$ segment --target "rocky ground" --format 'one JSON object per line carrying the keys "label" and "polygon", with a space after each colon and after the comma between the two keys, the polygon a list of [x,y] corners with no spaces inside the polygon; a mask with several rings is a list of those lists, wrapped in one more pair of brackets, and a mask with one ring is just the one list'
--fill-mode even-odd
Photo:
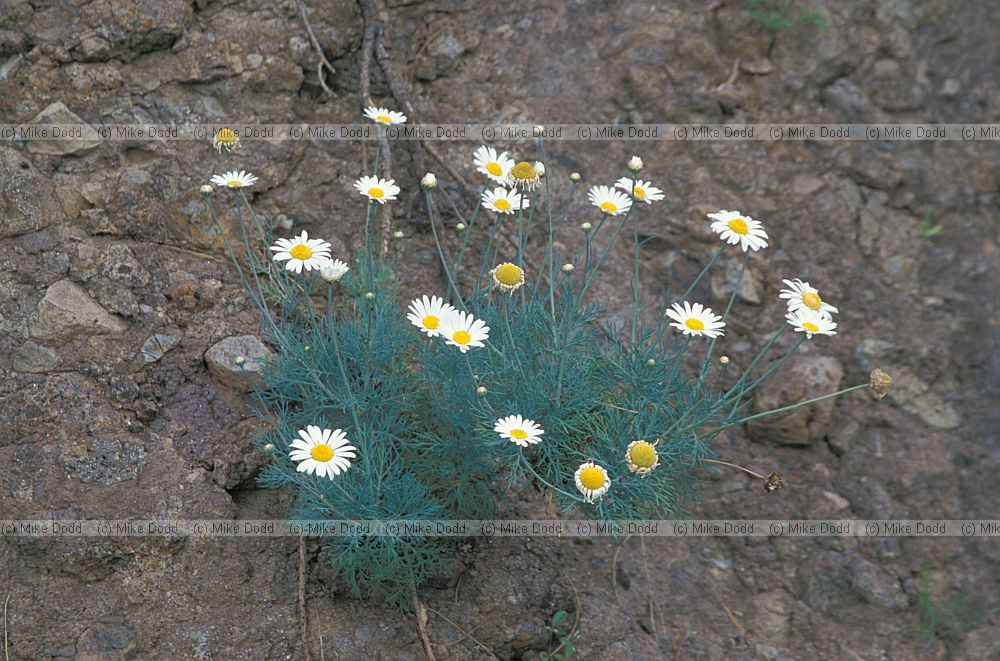
{"label": "rocky ground", "polygon": [[[695,515],[725,518],[995,518],[1000,498],[992,486],[1000,469],[998,319],[1000,161],[989,142],[642,142],[551,143],[548,161],[554,187],[564,196],[572,169],[588,183],[611,183],[630,154],[639,153],[668,199],[642,216],[644,282],[652,295],[683,287],[715,249],[703,216],[708,209],[739,208],[766,222],[773,246],[754,258],[724,351],[744,365],[780,318],[780,278],[796,276],[819,283],[841,309],[838,337],[813,342],[761,400],[782,401],[861,381],[876,363],[896,376],[895,391],[880,404],[861,394],[805,415],[728,434],[717,449],[723,458],[785,476],[786,488],[770,496],[740,472],[710,471]],[[288,495],[255,489],[253,477],[262,464],[250,441],[256,429],[232,356],[264,356],[255,311],[206,228],[196,189],[222,165],[206,144],[180,141],[97,143],[84,137],[72,142],[4,142],[0,156],[0,518],[255,518],[284,515]],[[419,120],[529,122],[997,122],[1000,7],[988,3],[816,1],[829,29],[801,26],[774,33],[751,20],[743,0],[662,3],[601,1],[506,3],[387,0],[377,13]],[[628,540],[617,555],[615,541],[506,539],[476,541],[456,555],[456,571],[421,592],[437,658],[535,658],[551,646],[543,627],[560,608],[578,618],[580,657],[655,659],[994,659],[1000,657],[1000,551],[994,539],[670,539]],[[354,2],[307,3],[312,27],[333,67],[328,94],[317,84],[317,59],[294,1],[183,0],[16,1],[0,8],[0,118],[25,123],[39,115],[97,123],[350,122],[358,119],[363,20]],[[298,550],[295,540],[137,540],[12,539],[0,543],[0,594],[8,597],[5,636],[11,659],[304,659],[297,609]],[[257,209],[332,240],[337,253],[358,245],[360,207],[350,185],[371,155],[352,142],[244,143],[234,162],[261,177],[252,194]],[[311,544],[307,591],[312,658],[422,658],[414,620],[377,603],[352,601]],[[393,149],[393,172],[405,192],[392,220],[404,232],[414,287],[440,274],[416,193],[422,154],[412,145]],[[602,295],[614,309],[632,264],[624,242],[613,257]],[[455,170],[470,177],[473,142],[434,143]],[[698,295],[721,305],[734,264],[722,263]],[[510,513],[538,512],[543,499],[530,489],[509,500]],[[386,79],[375,64],[371,95],[395,107]],[[447,193],[461,191],[431,160]],[[925,217],[944,230],[923,238]],[[578,199],[570,218],[590,218]]]}

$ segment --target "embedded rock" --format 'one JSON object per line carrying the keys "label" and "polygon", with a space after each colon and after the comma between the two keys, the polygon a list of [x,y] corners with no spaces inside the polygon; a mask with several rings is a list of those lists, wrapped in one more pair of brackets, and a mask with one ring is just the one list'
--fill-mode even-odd
{"label": "embedded rock", "polygon": [[50,179],[36,170],[23,154],[11,148],[0,146],[0,238],[15,236],[39,230],[66,219],[66,215]]}
{"label": "embedded rock", "polygon": [[[767,381],[760,387],[754,400],[753,413],[758,413],[783,407],[837,390],[843,375],[841,363],[835,358],[827,356],[801,355],[790,359]],[[808,446],[826,434],[835,400],[829,399],[787,413],[764,417],[747,423],[748,434],[754,441],[784,445]]]}
{"label": "embedded rock", "polygon": [[68,280],[61,280],[51,285],[39,303],[35,314],[28,322],[30,336],[37,339],[58,342],[64,342],[79,334],[96,335],[122,332],[127,329],[127,324],[109,313],[99,305],[78,285]]}
{"label": "embedded rock", "polygon": [[205,355],[205,361],[212,375],[221,382],[235,389],[246,392],[263,383],[261,372],[264,366],[273,357],[273,352],[256,336],[246,335],[229,337],[218,342],[208,349]]}
{"label": "embedded rock", "polygon": [[27,148],[31,153],[60,156],[84,154],[92,150],[100,144],[101,140],[96,130],[77,115],[71,111],[61,102],[56,102],[49,105],[34,117],[28,121],[29,124],[62,125],[58,127],[48,127],[47,132],[50,137],[56,128],[67,136],[64,137],[28,140]]}

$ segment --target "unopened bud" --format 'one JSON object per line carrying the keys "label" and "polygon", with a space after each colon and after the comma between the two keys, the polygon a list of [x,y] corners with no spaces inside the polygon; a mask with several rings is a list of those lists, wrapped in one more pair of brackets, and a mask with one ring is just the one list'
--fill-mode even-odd
{"label": "unopened bud", "polygon": [[234,361],[237,366],[242,367],[245,363],[246,362],[245,357],[241,356],[237,356]]}
{"label": "unopened bud", "polygon": [[455,227],[457,231],[462,231],[466,229],[466,225],[465,224],[460,222],[461,223],[457,223]]}
{"label": "unopened bud", "polygon": [[211,196],[213,192],[213,186],[205,184],[201,186],[199,190],[201,194],[206,197]]}
{"label": "unopened bud", "polygon": [[882,399],[887,393],[890,388],[892,381],[892,377],[888,374],[878,368],[874,368],[871,372],[870,377],[870,385],[873,393],[877,399]]}
{"label": "unopened bud", "polygon": [[487,388],[483,386],[479,386],[478,388],[477,386],[476,392],[477,394],[482,395],[486,393],[487,392]]}
{"label": "unopened bud", "polygon": [[643,169],[643,162],[641,158],[635,155],[633,155],[629,161],[627,167],[631,172],[636,173]]}
{"label": "unopened bud", "polygon": [[580,229],[584,232],[589,232],[592,228],[592,226],[590,222],[585,222],[579,225]]}
{"label": "unopened bud", "polygon": [[578,172],[572,172],[569,176],[570,181],[575,183],[580,181],[582,178],[581,174]]}
{"label": "unopened bud", "polygon": [[719,358],[719,363],[724,366],[728,365],[730,361],[729,357],[724,355]]}
{"label": "unopened bud", "polygon": [[395,231],[393,237],[397,240],[402,240],[405,236],[403,232],[401,231]]}
{"label": "unopened bud", "polygon": [[437,181],[436,177],[433,173],[427,172],[421,180],[421,186],[427,189],[433,189],[437,188]]}
{"label": "unopened bud", "polygon": [[375,294],[372,292],[367,292],[364,297],[368,300],[372,300],[375,298]]}
{"label": "unopened bud", "polygon": [[267,443],[264,447],[264,451],[266,452],[270,452],[274,450],[275,448],[274,444],[272,443]]}
{"label": "unopened bud", "polygon": [[562,265],[561,270],[565,273],[571,273],[575,269],[574,265],[570,263],[565,263],[567,264]]}
{"label": "unopened bud", "polygon": [[655,359],[651,358],[647,360],[647,365],[650,366],[654,366],[656,363]]}

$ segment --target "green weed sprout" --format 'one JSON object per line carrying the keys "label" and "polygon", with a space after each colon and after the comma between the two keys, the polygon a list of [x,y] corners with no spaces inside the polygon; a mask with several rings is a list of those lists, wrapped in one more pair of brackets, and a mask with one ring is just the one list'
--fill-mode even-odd
{"label": "green weed sprout", "polygon": [[778,32],[794,26],[803,26],[812,27],[825,31],[828,27],[826,20],[819,11],[806,9],[798,3],[791,0],[746,0],[747,9],[752,20],[759,23],[772,32]]}
{"label": "green weed sprout", "polygon": [[[707,462],[733,466],[714,457],[710,442],[721,431],[749,420],[871,386],[864,384],[766,413],[743,416],[749,396],[804,342],[817,335],[835,335],[835,309],[807,282],[786,279],[787,317],[742,374],[726,375],[729,359],[712,360],[717,341],[722,338],[751,252],[767,248],[767,234],[760,222],[734,210],[710,214],[711,226],[723,242],[681,297],[651,303],[639,286],[639,218],[665,197],[663,191],[637,177],[644,163],[633,156],[614,186],[593,186],[587,193],[594,217],[577,228],[565,227],[580,175],[570,175],[571,194],[557,205],[546,169],[544,130],[538,130],[535,145],[537,161],[517,161],[484,145],[473,158],[484,181],[473,212],[459,234],[445,234],[434,203],[444,198],[433,173],[421,178],[422,199],[448,285],[406,304],[396,297],[399,275],[373,229],[376,212],[401,192],[393,180],[380,178],[378,156],[372,174],[354,184],[365,203],[364,246],[349,262],[331,259],[329,243],[306,235],[275,239],[274,226],[255,214],[246,191],[257,177],[234,169],[211,179],[229,197],[201,188],[218,232],[262,318],[263,334],[278,349],[255,396],[255,412],[272,427],[257,442],[271,460],[257,478],[265,488],[295,487],[293,520],[420,521],[430,519],[485,519],[495,515],[503,490],[534,482],[548,490],[562,508],[600,519],[639,519],[683,514]],[[324,554],[356,596],[378,595],[403,608],[417,587],[441,568],[455,538],[409,535],[397,529],[367,535],[362,527],[357,534],[324,536]],[[630,316],[620,331],[605,319],[602,306],[587,295],[621,235],[631,236],[633,261]],[[688,297],[726,250],[743,252],[742,269],[721,315]],[[766,368],[756,368],[788,328],[802,335],[792,348]],[[218,204],[234,205],[240,234],[231,240],[215,210]],[[406,122],[405,115],[369,108],[383,141],[387,125]],[[215,144],[232,169],[230,150],[239,137],[222,133]],[[775,490],[781,480],[747,471]],[[693,375],[684,365],[689,352],[699,357]],[[563,254],[564,239],[575,236],[578,247]],[[656,305],[655,323],[647,322],[643,310]]]}

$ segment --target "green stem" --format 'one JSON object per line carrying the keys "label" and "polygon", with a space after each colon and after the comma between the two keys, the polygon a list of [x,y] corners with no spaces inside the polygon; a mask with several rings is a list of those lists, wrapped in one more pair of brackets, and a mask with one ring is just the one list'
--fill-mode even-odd
{"label": "green stem", "polygon": [[555,492],[559,493],[568,498],[576,502],[584,502],[584,499],[576,495],[568,493],[551,484],[539,475],[520,451],[519,456],[525,468],[540,482],[545,486]]}
{"label": "green stem", "polygon": [[871,387],[870,383],[864,383],[814,398],[788,406],[752,415],[724,425],[709,431],[708,433],[713,435],[724,430],[747,422],[756,419],[789,411],[795,410],[804,406],[849,393],[855,391]]}
{"label": "green stem", "polygon": [[425,202],[428,213],[437,252],[448,281],[450,289],[454,291],[455,296],[463,311],[468,311],[458,288],[454,281],[452,273],[445,258],[436,226],[431,201],[430,190],[424,189]]}
{"label": "green stem", "polygon": [[482,197],[489,183],[489,179],[487,179],[479,193],[474,211],[470,218],[465,235],[456,260],[454,269],[456,273],[460,273],[465,251],[471,236],[476,218],[482,206]]}

